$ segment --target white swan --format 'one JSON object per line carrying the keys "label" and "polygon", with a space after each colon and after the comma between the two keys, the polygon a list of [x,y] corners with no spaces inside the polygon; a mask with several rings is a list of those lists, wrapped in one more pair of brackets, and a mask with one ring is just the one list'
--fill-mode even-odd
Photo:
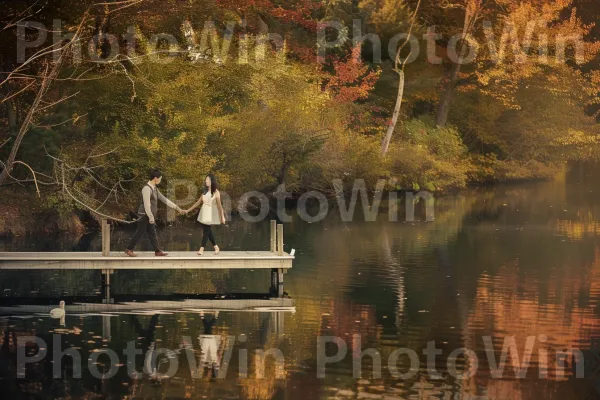
{"label": "white swan", "polygon": [[65,308],[65,303],[64,301],[60,301],[59,306],[59,308],[55,308],[50,311],[50,317],[54,319],[56,319],[63,318],[65,315],[65,311],[64,306]]}

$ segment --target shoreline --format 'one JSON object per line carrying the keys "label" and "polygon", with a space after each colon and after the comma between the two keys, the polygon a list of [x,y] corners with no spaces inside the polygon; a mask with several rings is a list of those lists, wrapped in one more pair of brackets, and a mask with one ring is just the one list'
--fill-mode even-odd
{"label": "shoreline", "polygon": [[[8,203],[0,205],[0,239],[14,237],[35,236],[44,234],[61,235],[72,235],[80,237],[100,230],[100,221],[90,211],[80,211],[76,210],[61,214],[51,209],[35,212],[36,208],[19,197],[10,199]],[[523,179],[498,182],[486,182],[472,183],[463,188],[458,188],[442,191],[433,192],[437,197],[455,196],[464,191],[507,186],[520,186],[530,184],[558,181],[564,177],[562,173],[553,178]],[[286,208],[296,208],[299,197],[305,192],[295,192],[286,202]],[[387,190],[383,192],[384,196],[394,192],[400,195],[408,193],[417,193],[417,190],[403,190],[391,191]],[[275,197],[268,195],[272,213]],[[35,211],[32,213],[25,214],[15,205],[17,204],[28,211]],[[166,224],[162,214],[157,221],[160,226]],[[236,211],[232,211],[233,216],[240,213]],[[119,227],[127,229],[125,225]],[[328,199],[334,199],[331,195]]]}

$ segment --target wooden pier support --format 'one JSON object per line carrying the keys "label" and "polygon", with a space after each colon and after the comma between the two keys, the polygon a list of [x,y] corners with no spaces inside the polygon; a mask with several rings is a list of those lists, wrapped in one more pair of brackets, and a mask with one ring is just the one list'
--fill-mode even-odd
{"label": "wooden pier support", "polygon": [[272,295],[276,295],[278,297],[283,297],[284,294],[283,289],[283,269],[275,269],[275,268],[271,270],[271,291]]}
{"label": "wooden pier support", "polygon": [[102,283],[101,292],[102,300],[104,304],[110,304],[114,303],[114,299],[111,294],[111,274],[115,272],[110,269],[104,269],[101,271],[102,275]]}
{"label": "wooden pier support", "polygon": [[110,255],[110,226],[107,219],[102,219],[101,222],[101,230],[102,252],[102,256],[106,257]]}
{"label": "wooden pier support", "polygon": [[[283,224],[276,224],[276,221],[272,220],[271,223],[271,250],[275,252],[279,256],[284,256],[283,247]],[[283,281],[284,269],[278,268],[273,268],[271,271],[271,293],[279,297],[283,297],[284,294],[283,289]]]}
{"label": "wooden pier support", "polygon": [[277,227],[277,252],[278,256],[282,256],[283,254],[283,224],[278,224]]}
{"label": "wooden pier support", "polygon": [[277,229],[277,225],[275,220],[271,220],[270,223],[270,251],[274,253],[277,251],[277,235],[276,231]]}

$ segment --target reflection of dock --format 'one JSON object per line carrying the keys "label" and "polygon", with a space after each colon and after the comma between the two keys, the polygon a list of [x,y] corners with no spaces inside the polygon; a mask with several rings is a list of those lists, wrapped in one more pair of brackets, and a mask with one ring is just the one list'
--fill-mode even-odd
{"label": "reflection of dock", "polygon": [[[112,333],[111,322],[113,318],[129,314],[133,319],[137,316],[152,316],[157,319],[160,315],[166,315],[178,313],[207,314],[217,314],[221,312],[246,313],[258,313],[268,331],[275,333],[279,341],[284,333],[284,314],[289,313],[295,313],[296,309],[292,298],[270,298],[256,294],[256,298],[210,299],[189,298],[176,300],[170,299],[164,299],[144,301],[123,301],[111,304],[101,303],[75,302],[68,298],[64,298],[68,303],[64,306],[65,316],[61,318],[61,325],[65,327],[65,318],[74,317],[102,317],[102,338],[107,341],[111,341]],[[26,319],[48,317],[51,309],[55,308],[60,299],[33,299],[13,298],[10,305],[0,307],[0,316],[9,318]]]}
{"label": "reflection of dock", "polygon": [[[85,316],[115,314],[142,314],[147,315],[177,312],[208,312],[217,311],[222,312],[226,311],[245,312],[296,312],[293,300],[289,298],[274,298],[272,299],[232,299],[224,300],[188,299],[181,301],[160,300],[140,302],[123,302],[111,304],[97,303],[75,303],[65,305],[65,312],[67,316]],[[47,316],[51,309],[56,308],[56,304],[51,305],[20,305],[0,307],[0,314],[12,316],[42,314]]]}

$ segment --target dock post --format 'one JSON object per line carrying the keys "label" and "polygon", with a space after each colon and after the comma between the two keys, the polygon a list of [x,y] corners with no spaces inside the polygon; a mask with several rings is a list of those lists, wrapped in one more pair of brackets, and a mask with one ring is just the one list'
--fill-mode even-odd
{"label": "dock post", "polygon": [[276,220],[271,220],[270,223],[270,251],[274,253],[277,251],[277,244],[276,239],[277,241],[276,232],[277,227],[276,223]]}
{"label": "dock post", "polygon": [[277,290],[277,296],[281,298],[284,295],[283,288],[284,273],[283,272],[284,270],[280,268],[280,269],[277,270],[278,283]]}
{"label": "dock post", "polygon": [[283,254],[283,224],[278,224],[277,227],[277,252],[278,256],[282,256]]}
{"label": "dock post", "polygon": [[271,271],[271,289],[270,291],[272,296],[276,296],[280,298],[284,296],[283,285],[283,277],[284,273],[282,268],[272,268]]}
{"label": "dock post", "polygon": [[110,225],[108,224],[108,220],[103,218],[101,221],[101,225],[102,247],[102,256],[109,256],[110,254]]}
{"label": "dock post", "polygon": [[272,296],[274,296],[277,291],[278,287],[278,280],[277,269],[273,268],[272,270],[271,268],[271,284],[270,291]]}
{"label": "dock post", "polygon": [[102,290],[101,294],[102,298],[102,302],[105,304],[111,304],[115,302],[111,295],[111,287],[110,289],[111,282],[111,278],[110,280],[111,275],[114,271],[110,269],[104,269],[101,271],[102,275]]}
{"label": "dock post", "polygon": [[[271,221],[271,249],[277,253],[278,256],[283,256],[283,224],[275,224],[275,221]],[[280,268],[273,268],[271,271],[271,294],[282,298],[284,294],[283,289],[283,281],[284,269]],[[275,246],[273,243],[275,237]],[[273,250],[274,246],[275,250]]]}

